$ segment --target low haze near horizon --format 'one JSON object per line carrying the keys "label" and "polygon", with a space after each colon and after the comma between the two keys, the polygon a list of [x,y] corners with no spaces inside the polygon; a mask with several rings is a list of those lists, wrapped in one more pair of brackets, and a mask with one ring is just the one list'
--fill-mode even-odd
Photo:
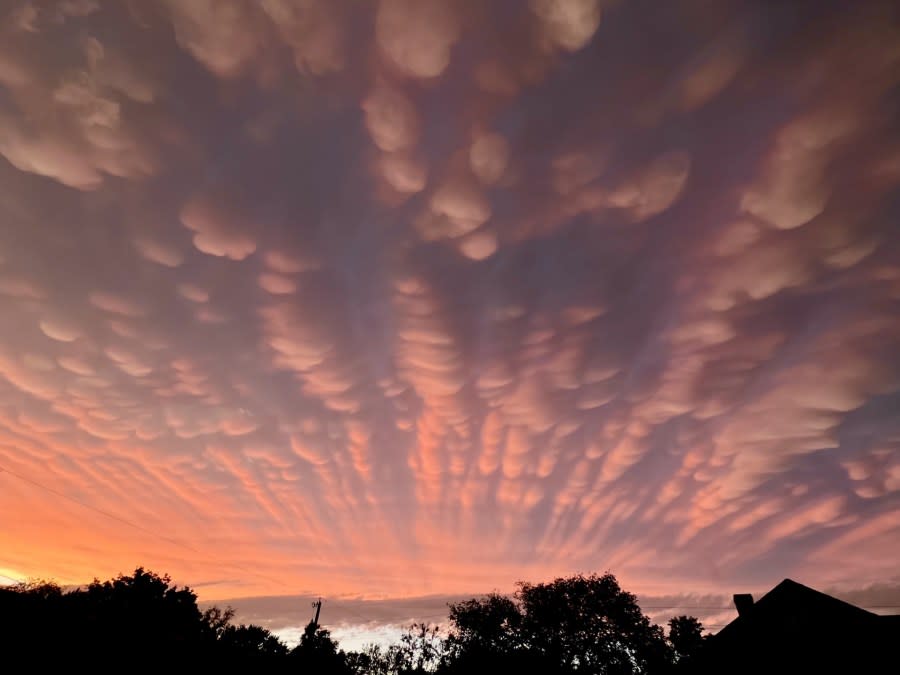
{"label": "low haze near horizon", "polygon": [[285,604],[322,596],[350,642],[444,610],[446,600],[580,572],[610,570],[648,605],[659,620],[709,602],[708,621],[726,621],[732,592],[763,592],[785,577],[874,605],[900,604],[900,77],[900,15],[895,3],[536,0],[529,2],[211,0],[126,2],[8,0],[0,4],[0,568],[3,578],[49,577],[71,585],[147,567],[195,588],[204,602],[230,599],[242,615],[287,633],[309,617]]}

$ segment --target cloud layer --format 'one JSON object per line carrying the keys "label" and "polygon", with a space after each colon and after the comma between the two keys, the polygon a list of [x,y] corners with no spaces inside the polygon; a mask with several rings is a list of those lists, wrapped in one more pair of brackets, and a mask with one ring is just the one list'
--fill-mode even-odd
{"label": "cloud layer", "polygon": [[581,570],[611,570],[639,593],[721,593],[766,587],[789,575],[811,585],[848,587],[896,581],[900,536],[900,109],[900,33],[892,3],[670,3],[534,0],[529,3],[199,1],[150,3],[16,2],[4,6],[0,32],[0,465],[0,572],[77,582],[147,564],[199,587],[206,598],[300,593],[385,597],[479,592]]}

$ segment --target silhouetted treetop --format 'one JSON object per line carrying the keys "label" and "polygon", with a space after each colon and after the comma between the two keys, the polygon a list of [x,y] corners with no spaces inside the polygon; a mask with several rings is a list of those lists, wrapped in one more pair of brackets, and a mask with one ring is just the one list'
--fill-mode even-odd
{"label": "silhouetted treetop", "polygon": [[473,599],[449,605],[449,618],[454,627],[452,643],[461,649],[478,650],[503,654],[509,653],[521,647],[522,627],[523,616],[518,605],[508,597],[493,593],[480,599]]}
{"label": "silhouetted treetop", "polygon": [[667,675],[677,665],[683,673],[702,643],[702,626],[694,617],[678,616],[669,621],[669,637],[642,612],[634,596],[621,588],[613,574],[574,575],[544,583],[520,582],[512,597],[495,593],[449,605],[450,632],[444,638],[434,624],[414,623],[394,645],[369,647],[359,652],[343,653],[328,630],[310,621],[295,648],[289,649],[264,627],[234,623],[234,609],[213,606],[201,611],[193,589],[175,586],[170,578],[138,567],[133,573],[68,591],[51,582],[39,581],[0,590],[0,647],[6,655],[28,655],[30,669],[38,672],[62,667],[120,671],[154,667],[182,668],[204,666],[263,673],[294,672],[322,675],[443,675],[518,672],[539,672],[543,675]]}
{"label": "silhouetted treetop", "polygon": [[220,663],[252,660],[287,653],[287,648],[266,629],[256,626],[232,626],[233,610],[214,607],[201,612],[195,594],[190,588],[173,586],[170,578],[138,567],[133,573],[102,582],[96,579],[86,587],[65,591],[51,582],[28,583],[0,591],[0,648],[6,654],[27,654],[32,668],[37,672],[63,662],[67,665],[128,670],[139,664],[162,663],[179,664]]}
{"label": "silhouetted treetop", "polygon": [[671,650],[660,627],[652,624],[639,608],[635,596],[623,590],[613,575],[577,575],[544,583],[520,582],[513,598],[495,594],[450,605],[450,618],[453,628],[448,639],[448,652],[456,662],[471,668],[476,664],[499,663],[513,658],[532,663],[557,672],[574,672],[603,675],[636,674],[662,672],[672,661]]}
{"label": "silhouetted treetop", "polygon": [[698,654],[704,643],[703,626],[701,622],[694,617],[682,615],[671,618],[669,622],[669,641],[673,648],[676,662],[680,664],[685,669],[692,659]]}

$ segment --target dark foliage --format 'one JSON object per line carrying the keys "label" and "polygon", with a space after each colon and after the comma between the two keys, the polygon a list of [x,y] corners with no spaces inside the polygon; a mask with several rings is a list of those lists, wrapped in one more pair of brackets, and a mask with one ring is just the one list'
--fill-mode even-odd
{"label": "dark foliage", "polygon": [[65,663],[68,670],[72,667],[125,672],[162,664],[169,666],[211,664],[277,665],[276,659],[287,654],[287,648],[265,629],[258,626],[232,625],[232,609],[221,610],[215,606],[202,613],[192,589],[173,586],[170,578],[137,568],[131,576],[121,575],[104,583],[96,580],[87,587],[66,592],[51,582],[35,582],[0,590],[0,649],[7,660],[14,655],[28,657],[29,671],[40,672]]}
{"label": "dark foliage", "polygon": [[674,651],[675,660],[682,672],[686,672],[697,657],[703,647],[705,640],[702,623],[694,617],[682,615],[669,620],[669,641]]}
{"label": "dark foliage", "polygon": [[62,665],[101,672],[143,670],[152,666],[172,668],[213,666],[225,671],[315,673],[319,675],[444,675],[513,672],[584,675],[661,675],[685,669],[704,642],[700,623],[690,616],[672,618],[668,637],[642,613],[633,596],[622,589],[612,574],[567,577],[541,584],[521,583],[512,598],[495,593],[449,606],[450,633],[443,638],[435,625],[413,624],[398,643],[385,647],[374,645],[359,652],[342,652],[327,630],[311,622],[292,651],[262,626],[233,624],[233,609],[213,607],[201,612],[192,589],[175,587],[169,578],[138,568],[135,573],[67,592],[51,582],[37,582],[0,590],[0,649],[7,659],[16,654],[28,659],[30,669],[37,673]]}
{"label": "dark foliage", "polygon": [[420,675],[438,671],[445,659],[445,643],[439,636],[437,627],[422,623],[415,623],[408,628],[398,643],[389,646],[385,648],[378,645],[370,645],[361,652],[351,652],[345,655],[348,666],[354,675]]}
{"label": "dark foliage", "polygon": [[297,646],[290,653],[291,660],[303,671],[340,675],[345,674],[349,675],[350,671],[346,663],[345,654],[338,650],[337,644],[330,636],[330,632],[318,626],[312,620],[306,627]]}
{"label": "dark foliage", "polygon": [[602,675],[625,675],[666,672],[672,665],[672,651],[660,628],[652,624],[637,605],[635,597],[621,589],[612,574],[586,576],[578,575],[540,584],[520,583],[513,600],[496,594],[450,606],[450,616],[454,629],[448,639],[448,653],[452,657],[445,665],[448,671],[459,672],[487,671],[503,664],[529,664],[549,673],[579,673]]}

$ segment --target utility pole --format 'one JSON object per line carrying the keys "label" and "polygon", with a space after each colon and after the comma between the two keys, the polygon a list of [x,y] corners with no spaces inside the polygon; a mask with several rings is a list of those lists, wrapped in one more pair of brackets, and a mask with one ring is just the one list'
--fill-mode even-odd
{"label": "utility pole", "polygon": [[315,629],[318,629],[319,625],[319,619],[322,601],[320,597],[316,602],[311,603],[312,607],[314,607],[316,611],[315,612],[315,616],[313,622]]}

